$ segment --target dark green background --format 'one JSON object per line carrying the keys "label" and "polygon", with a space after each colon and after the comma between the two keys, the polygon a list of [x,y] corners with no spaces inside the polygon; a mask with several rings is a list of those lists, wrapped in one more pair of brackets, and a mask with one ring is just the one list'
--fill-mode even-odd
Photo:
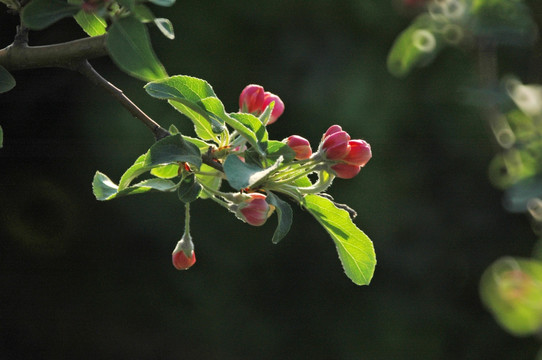
{"label": "dark green background", "polygon": [[[249,227],[209,200],[194,203],[192,230],[198,261],[190,271],[178,272],[171,266],[170,253],[183,233],[183,205],[171,194],[149,194],[105,202],[95,201],[90,184],[96,169],[115,179],[154,142],[150,132],[109,97],[79,75],[59,68],[16,72],[17,88],[0,97],[0,123],[6,135],[0,156],[0,358],[19,359],[534,359],[540,345],[533,338],[514,338],[503,331],[479,302],[478,283],[483,270],[503,255],[528,256],[536,239],[525,216],[508,214],[501,207],[501,192],[490,187],[486,167],[497,149],[468,90],[477,86],[475,59],[469,51],[447,49],[433,63],[402,80],[390,76],[385,67],[387,53],[397,35],[412,18],[389,0],[213,1],[179,0],[173,8],[152,8],[157,16],[167,17],[175,24],[176,40],[167,40],[154,28],[150,30],[155,50],[170,74],[185,74],[209,80],[229,111],[237,111],[239,93],[248,83],[256,83],[279,95],[287,106],[284,115],[269,128],[270,137],[279,140],[292,134],[304,135],[316,147],[323,132],[332,124],[340,124],[353,136],[371,143],[374,157],[354,180],[336,180],[328,192],[359,212],[355,223],[373,239],[379,263],[370,287],[356,287],[344,275],[331,240],[310,215],[295,206],[292,231],[278,246],[270,242],[276,219],[259,228]],[[142,83],[123,74],[106,58],[91,63],[164,127],[174,124],[186,134],[193,134],[190,123],[165,103],[146,96]],[[540,52],[509,48],[501,50],[501,73],[514,72],[527,83],[541,81]],[[84,36],[70,18],[44,31],[30,34],[32,46],[68,40]],[[0,6],[0,47],[8,45],[14,35],[16,20]],[[532,11],[541,20],[539,9]]]}

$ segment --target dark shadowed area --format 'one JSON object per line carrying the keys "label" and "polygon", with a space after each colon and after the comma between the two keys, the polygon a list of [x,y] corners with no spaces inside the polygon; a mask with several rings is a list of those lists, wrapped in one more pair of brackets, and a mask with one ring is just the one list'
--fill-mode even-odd
{"label": "dark shadowed area", "polygon": [[[268,130],[271,138],[280,140],[294,133],[308,138],[315,148],[329,125],[339,124],[353,136],[370,142],[374,157],[354,180],[336,179],[329,191],[339,203],[347,203],[359,213],[354,222],[373,239],[378,262],[371,285],[356,287],[344,274],[331,239],[308,213],[294,205],[294,223],[289,235],[276,246],[271,243],[276,217],[259,228],[246,225],[211,201],[198,201],[192,205],[192,233],[198,261],[189,271],[176,271],[171,264],[171,252],[183,233],[184,207],[174,194],[148,194],[99,203],[92,194],[91,181],[97,169],[117,179],[154,141],[151,133],[115,101],[77,73],[55,68],[14,72],[18,86],[0,97],[0,124],[4,131],[4,146],[0,152],[0,359],[262,359],[381,360],[534,359],[541,345],[533,337],[516,338],[503,331],[481,304],[478,289],[481,274],[495,260],[503,255],[529,256],[536,239],[525,216],[509,214],[501,207],[502,192],[491,187],[487,167],[497,149],[483,117],[469,96],[478,83],[475,60],[466,50],[446,49],[433,64],[399,80],[386,70],[386,56],[395,38],[411,21],[412,15],[389,0],[237,1],[180,0],[171,8],[152,7],[155,15],[171,19],[177,38],[168,41],[156,28],[149,29],[155,50],[170,74],[190,75],[207,80],[230,112],[237,111],[239,92],[253,82],[280,96],[287,110]],[[194,133],[191,123],[166,103],[147,96],[142,82],[127,76],[104,57],[91,63],[163,127],[173,124],[187,135]],[[502,51],[502,72],[513,71],[526,82],[542,81],[541,52],[506,47]],[[44,31],[30,34],[31,45],[42,45],[85,36],[72,19],[65,19]],[[0,48],[11,43],[17,22],[0,3]],[[539,4],[533,13],[537,22],[542,21]]]}

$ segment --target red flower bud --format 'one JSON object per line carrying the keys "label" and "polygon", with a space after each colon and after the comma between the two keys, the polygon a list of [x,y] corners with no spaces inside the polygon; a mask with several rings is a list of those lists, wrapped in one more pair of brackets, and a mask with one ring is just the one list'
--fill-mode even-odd
{"label": "red flower bud", "polygon": [[259,116],[265,108],[264,103],[264,90],[262,86],[256,85],[249,85],[244,88],[240,95],[239,102],[240,111],[242,112],[256,114],[254,115]]}
{"label": "red flower bud", "polygon": [[236,212],[237,216],[249,224],[255,226],[260,226],[264,224],[269,216],[273,213],[274,207],[270,206],[266,201],[266,195],[259,193],[250,193],[248,198],[243,201],[239,206]]}
{"label": "red flower bud", "polygon": [[310,158],[312,154],[312,150],[310,144],[308,140],[300,136],[296,135],[292,135],[286,139],[286,143],[296,154],[295,159],[302,160]]}
{"label": "red flower bud", "polygon": [[352,140],[348,142],[350,149],[348,153],[341,161],[348,164],[353,165],[359,166],[363,167],[372,157],[371,149],[370,145],[364,140]]}
{"label": "red flower bud", "polygon": [[350,137],[348,133],[344,131],[337,131],[325,137],[322,144],[322,148],[326,154],[326,158],[330,160],[339,160],[345,157],[348,153],[350,148],[348,142],[349,144]]}
{"label": "red flower bud", "polygon": [[274,102],[274,107],[272,111],[268,122],[267,125],[274,123],[282,114],[283,113],[285,108],[284,104],[280,98],[278,96],[268,92],[265,92],[263,105],[261,111],[263,112],[271,102]]}
{"label": "red flower bud", "polygon": [[344,163],[339,163],[332,166],[331,167],[332,171],[334,172],[337,177],[344,179],[349,179],[354,177],[360,172],[361,168],[360,166],[352,165]]}
{"label": "red flower bud", "polygon": [[193,244],[191,238],[189,234],[185,234],[182,238],[177,244],[172,254],[172,262],[175,268],[179,270],[186,270],[192,266],[196,262],[196,258]]}

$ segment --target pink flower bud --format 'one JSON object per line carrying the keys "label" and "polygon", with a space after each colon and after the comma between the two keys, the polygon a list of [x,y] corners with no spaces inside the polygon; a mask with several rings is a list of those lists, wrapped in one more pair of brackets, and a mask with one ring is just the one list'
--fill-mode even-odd
{"label": "pink flower bud", "polygon": [[286,139],[286,143],[296,154],[295,159],[302,160],[310,158],[312,154],[312,150],[310,144],[308,140],[300,136],[296,135],[292,135]]}
{"label": "pink flower bud", "polygon": [[349,179],[354,177],[360,172],[361,168],[360,166],[352,165],[344,163],[339,163],[332,166],[331,167],[332,171],[334,172],[337,177],[344,179]]}
{"label": "pink flower bud", "polygon": [[191,238],[189,234],[185,234],[182,238],[177,244],[172,254],[172,262],[175,268],[179,270],[186,270],[192,266],[196,262],[196,258],[193,244]]}
{"label": "pink flower bud", "polygon": [[239,102],[240,111],[242,112],[255,114],[257,117],[261,114],[264,108],[264,90],[262,86],[256,85],[249,85],[244,88],[240,95]]}
{"label": "pink flower bud", "polygon": [[348,142],[350,149],[348,153],[341,161],[348,164],[353,165],[359,166],[363,167],[372,157],[371,149],[370,145],[364,140],[352,140]]}
{"label": "pink flower bud", "polygon": [[325,137],[322,144],[322,148],[324,151],[327,159],[332,160],[339,160],[345,157],[348,153],[350,149],[349,144],[350,136],[347,132],[343,131],[337,131]]}
{"label": "pink flower bud", "polygon": [[274,207],[271,207],[266,201],[266,195],[259,193],[250,193],[248,198],[243,201],[239,206],[236,212],[237,216],[249,224],[255,226],[260,226],[264,224],[269,216],[273,213]]}
{"label": "pink flower bud", "polygon": [[268,122],[267,125],[274,123],[282,114],[283,113],[285,108],[284,104],[280,98],[276,95],[273,94],[269,92],[265,92],[263,105],[261,110],[264,111],[271,102],[274,102],[274,107],[272,111]]}
{"label": "pink flower bud", "polygon": [[337,125],[331,125],[333,126],[329,127],[325,134],[323,135],[322,140],[323,140],[328,136],[329,136],[337,132],[343,131],[342,130],[341,126]]}

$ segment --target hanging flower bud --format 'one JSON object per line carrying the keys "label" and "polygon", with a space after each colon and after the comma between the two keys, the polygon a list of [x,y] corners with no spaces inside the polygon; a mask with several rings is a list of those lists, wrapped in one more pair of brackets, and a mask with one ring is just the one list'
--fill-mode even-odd
{"label": "hanging flower bud", "polygon": [[186,270],[192,266],[196,262],[196,258],[194,250],[194,246],[190,235],[185,233],[182,238],[177,244],[172,254],[172,262],[175,268],[179,270]]}
{"label": "hanging flower bud", "polygon": [[302,160],[310,158],[312,154],[312,150],[310,144],[308,140],[300,136],[296,135],[293,135],[284,140],[289,147],[296,153],[295,159]]}
{"label": "hanging flower bud", "polygon": [[258,116],[262,113],[265,108],[264,103],[264,90],[262,86],[256,85],[249,85],[244,88],[240,95],[239,102],[239,107],[241,112],[254,114],[254,115]]}
{"label": "hanging flower bud", "polygon": [[284,104],[280,98],[276,95],[273,94],[269,92],[265,92],[263,105],[261,111],[263,112],[271,102],[274,102],[274,107],[272,111],[268,122],[267,125],[274,123],[282,114],[283,113],[285,108]]}
{"label": "hanging flower bud", "polygon": [[[331,133],[330,135],[324,137],[321,147],[324,152],[327,159],[330,160],[339,160],[345,157],[348,153],[350,148],[348,143],[350,140],[350,136],[346,131],[339,130]],[[331,128],[326,133],[330,132]]]}
{"label": "hanging flower bud", "polygon": [[266,195],[259,193],[251,193],[246,195],[244,201],[239,204],[236,210],[237,217],[251,225],[256,226],[260,226],[264,224],[269,216],[273,213],[274,207],[269,205],[266,201]]}
{"label": "hanging flower bud", "polygon": [[351,165],[355,165],[363,167],[370,160],[372,156],[371,149],[370,145],[364,140],[351,140],[348,142],[350,150],[349,150],[348,154],[340,161]]}

